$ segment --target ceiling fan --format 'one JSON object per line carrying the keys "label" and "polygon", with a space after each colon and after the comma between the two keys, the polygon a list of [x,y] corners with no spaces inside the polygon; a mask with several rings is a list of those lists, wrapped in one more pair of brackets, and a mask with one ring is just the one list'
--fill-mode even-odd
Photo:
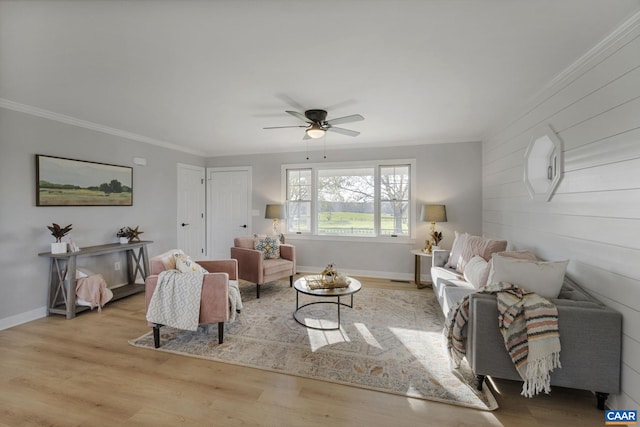
{"label": "ceiling fan", "polygon": [[326,120],[327,114],[327,110],[315,109],[305,110],[304,114],[294,111],[287,111],[285,112],[307,123],[307,125],[281,126],[273,127],[265,127],[264,129],[299,128],[306,128],[304,139],[313,139],[320,138],[324,135],[326,131],[330,131],[353,137],[358,136],[360,132],[348,129],[337,127],[334,125],[359,121],[365,120],[362,115],[356,114],[328,120]]}

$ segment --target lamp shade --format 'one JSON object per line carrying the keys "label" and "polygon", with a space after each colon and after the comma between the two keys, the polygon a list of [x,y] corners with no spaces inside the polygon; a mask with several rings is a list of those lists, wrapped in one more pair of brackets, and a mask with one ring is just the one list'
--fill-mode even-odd
{"label": "lamp shade", "polygon": [[266,207],[265,215],[265,219],[283,219],[284,217],[284,206],[280,204],[267,204]]}
{"label": "lamp shade", "polygon": [[446,210],[445,205],[423,205],[421,211],[421,220],[425,222],[447,222]]}

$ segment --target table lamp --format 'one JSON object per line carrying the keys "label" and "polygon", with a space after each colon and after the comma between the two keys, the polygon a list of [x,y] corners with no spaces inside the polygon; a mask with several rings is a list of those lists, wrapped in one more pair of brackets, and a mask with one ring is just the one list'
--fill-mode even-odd
{"label": "table lamp", "polygon": [[276,236],[280,235],[280,229],[279,220],[284,218],[284,206],[281,204],[266,204],[265,219],[273,219],[273,225],[272,227],[273,235]]}
{"label": "table lamp", "polygon": [[446,209],[445,205],[423,205],[421,211],[421,220],[424,222],[431,222],[431,231],[430,238],[426,240],[425,248],[422,250],[426,253],[431,253],[434,247],[438,248],[438,244],[442,239],[442,233],[436,231],[435,226],[436,222],[447,222]]}

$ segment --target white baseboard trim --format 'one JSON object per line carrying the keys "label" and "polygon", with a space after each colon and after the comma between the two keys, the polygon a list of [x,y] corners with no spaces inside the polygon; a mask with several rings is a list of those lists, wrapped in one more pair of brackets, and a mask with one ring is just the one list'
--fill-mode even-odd
{"label": "white baseboard trim", "polygon": [[[394,272],[389,272],[364,270],[344,269],[338,268],[339,273],[343,272],[351,276],[361,277],[378,278],[391,280],[410,281],[412,282],[414,278],[413,274]],[[324,270],[325,266],[320,267],[318,266],[305,266],[297,265],[297,271],[307,274],[318,274]]]}
{"label": "white baseboard trim", "polygon": [[38,319],[42,318],[47,316],[47,310],[46,305],[42,307],[12,316],[0,319],[0,330],[8,329],[9,328]]}

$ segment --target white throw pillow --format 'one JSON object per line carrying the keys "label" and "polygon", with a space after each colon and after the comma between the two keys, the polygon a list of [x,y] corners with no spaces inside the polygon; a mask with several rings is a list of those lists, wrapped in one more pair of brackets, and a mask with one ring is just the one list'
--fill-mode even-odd
{"label": "white throw pillow", "polygon": [[480,256],[477,255],[472,257],[466,265],[464,272],[464,279],[468,282],[475,287],[473,288],[479,289],[484,286],[483,279],[486,271],[488,267],[488,262]]}
{"label": "white throw pillow", "polygon": [[542,261],[534,261],[501,256],[493,255],[493,273],[492,282],[506,282],[511,283],[531,292],[534,292],[543,297],[549,299],[557,298],[563,283],[567,265],[569,261],[546,262]]}
{"label": "white throw pillow", "polygon": [[209,272],[194,261],[188,256],[183,254],[179,254],[175,257],[176,261],[176,269],[183,273],[194,272],[201,272],[205,274]]}
{"label": "white throw pillow", "polygon": [[454,241],[449,256],[449,258],[445,266],[452,268],[457,269],[458,262],[462,253],[463,248],[466,246],[466,242],[470,235],[466,232],[461,234],[454,230],[455,236]]}

